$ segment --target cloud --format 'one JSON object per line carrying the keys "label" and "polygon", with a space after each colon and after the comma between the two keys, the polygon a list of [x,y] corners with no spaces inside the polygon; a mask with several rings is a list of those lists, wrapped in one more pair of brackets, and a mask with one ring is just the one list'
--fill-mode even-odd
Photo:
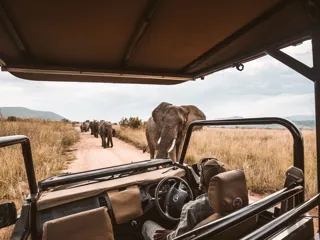
{"label": "cloud", "polygon": [[[245,70],[240,72],[235,69],[229,69],[208,76],[203,80],[192,81],[172,86],[90,83],[72,83],[28,81],[19,79],[5,72],[0,72],[0,106],[21,106],[41,110],[52,111],[72,120],[101,119],[116,121],[125,116],[138,116],[147,120],[153,110],[160,102],[165,101],[178,105],[187,104],[193,104],[199,106],[209,118],[229,117],[238,115],[247,117],[262,116],[286,116],[300,114],[314,114],[313,83],[284,65],[268,56],[267,56],[245,64]],[[297,47],[290,47],[282,50],[298,59],[312,65],[311,43],[307,42]]]}

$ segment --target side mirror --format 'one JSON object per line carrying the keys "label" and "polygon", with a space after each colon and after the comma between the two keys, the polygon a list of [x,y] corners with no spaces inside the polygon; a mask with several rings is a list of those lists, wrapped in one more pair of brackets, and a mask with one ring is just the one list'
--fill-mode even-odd
{"label": "side mirror", "polygon": [[17,213],[16,206],[14,202],[10,203],[0,204],[0,229],[6,227],[7,227],[15,223],[17,219]]}

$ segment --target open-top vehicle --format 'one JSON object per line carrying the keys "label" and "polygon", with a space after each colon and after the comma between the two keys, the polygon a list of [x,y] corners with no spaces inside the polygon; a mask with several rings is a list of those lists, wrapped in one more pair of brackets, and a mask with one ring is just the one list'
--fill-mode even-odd
{"label": "open-top vehicle", "polygon": [[[49,2],[36,0],[23,2],[14,0],[2,0],[0,4],[0,68],[20,78],[42,81],[63,81],[162,84],[176,84],[197,79],[226,68],[235,67],[242,72],[246,62],[268,54],[287,65],[315,83],[316,126],[317,140],[317,174],[320,170],[320,16],[320,1],[316,0],[206,1],[150,0],[122,1],[59,1]],[[0,226],[4,227],[15,224],[12,239],[142,239],[141,226],[147,220],[154,220],[170,230],[176,226],[183,205],[200,194],[198,165],[187,166],[184,161],[193,127],[200,125],[233,125],[280,124],[289,130],[293,137],[293,164],[283,176],[284,188],[262,199],[247,205],[241,201],[249,197],[246,188],[245,172],[233,171],[227,172],[227,177],[215,182],[217,190],[209,193],[216,215],[176,239],[312,239],[318,236],[318,229],[314,231],[313,219],[306,213],[320,204],[319,194],[306,201],[304,197],[304,159],[303,138],[300,131],[289,121],[278,117],[234,120],[209,120],[193,122],[189,127],[179,162],[174,163],[169,159],[153,159],[125,165],[51,177],[37,182],[33,165],[29,139],[25,136],[0,137],[0,148],[21,143],[30,192],[24,201],[19,218],[13,203],[1,205]],[[286,46],[297,44],[312,38],[313,68],[309,67],[279,50]],[[318,175],[318,193],[320,180]]]}

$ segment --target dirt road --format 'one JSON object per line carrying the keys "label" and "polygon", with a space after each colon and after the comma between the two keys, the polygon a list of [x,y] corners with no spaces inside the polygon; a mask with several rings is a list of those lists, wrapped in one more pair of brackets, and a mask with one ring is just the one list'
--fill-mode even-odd
{"label": "dirt road", "polygon": [[113,138],[114,147],[105,149],[101,147],[101,138],[96,138],[88,132],[86,133],[80,133],[80,140],[75,146],[75,155],[76,159],[70,163],[68,168],[65,172],[76,172],[89,170],[106,167],[118,165],[128,163],[149,159],[149,154],[144,153],[133,146],[126,143],[116,138]]}

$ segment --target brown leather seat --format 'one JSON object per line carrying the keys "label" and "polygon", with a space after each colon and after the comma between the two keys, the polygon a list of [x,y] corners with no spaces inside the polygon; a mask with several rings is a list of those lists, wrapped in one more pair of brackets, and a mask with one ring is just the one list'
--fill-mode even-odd
{"label": "brown leather seat", "polygon": [[91,239],[100,240],[114,240],[113,230],[110,218],[105,207],[95,209],[71,215],[57,219],[49,221],[44,224],[43,231],[43,240],[80,240],[87,240]]}
{"label": "brown leather seat", "polygon": [[[213,177],[210,182],[208,193],[208,197],[210,205],[213,209],[216,212],[210,216],[206,219],[199,223],[195,228],[199,227],[223,217],[248,205],[249,201],[248,197],[248,193],[245,175],[242,170],[234,170],[221,173]],[[238,226],[233,227],[237,228],[227,234],[220,234],[219,238],[222,237],[221,239],[234,239],[234,238],[242,235],[242,231],[244,232],[248,229],[252,229],[256,223],[256,217],[247,220],[243,222],[244,223]]]}

